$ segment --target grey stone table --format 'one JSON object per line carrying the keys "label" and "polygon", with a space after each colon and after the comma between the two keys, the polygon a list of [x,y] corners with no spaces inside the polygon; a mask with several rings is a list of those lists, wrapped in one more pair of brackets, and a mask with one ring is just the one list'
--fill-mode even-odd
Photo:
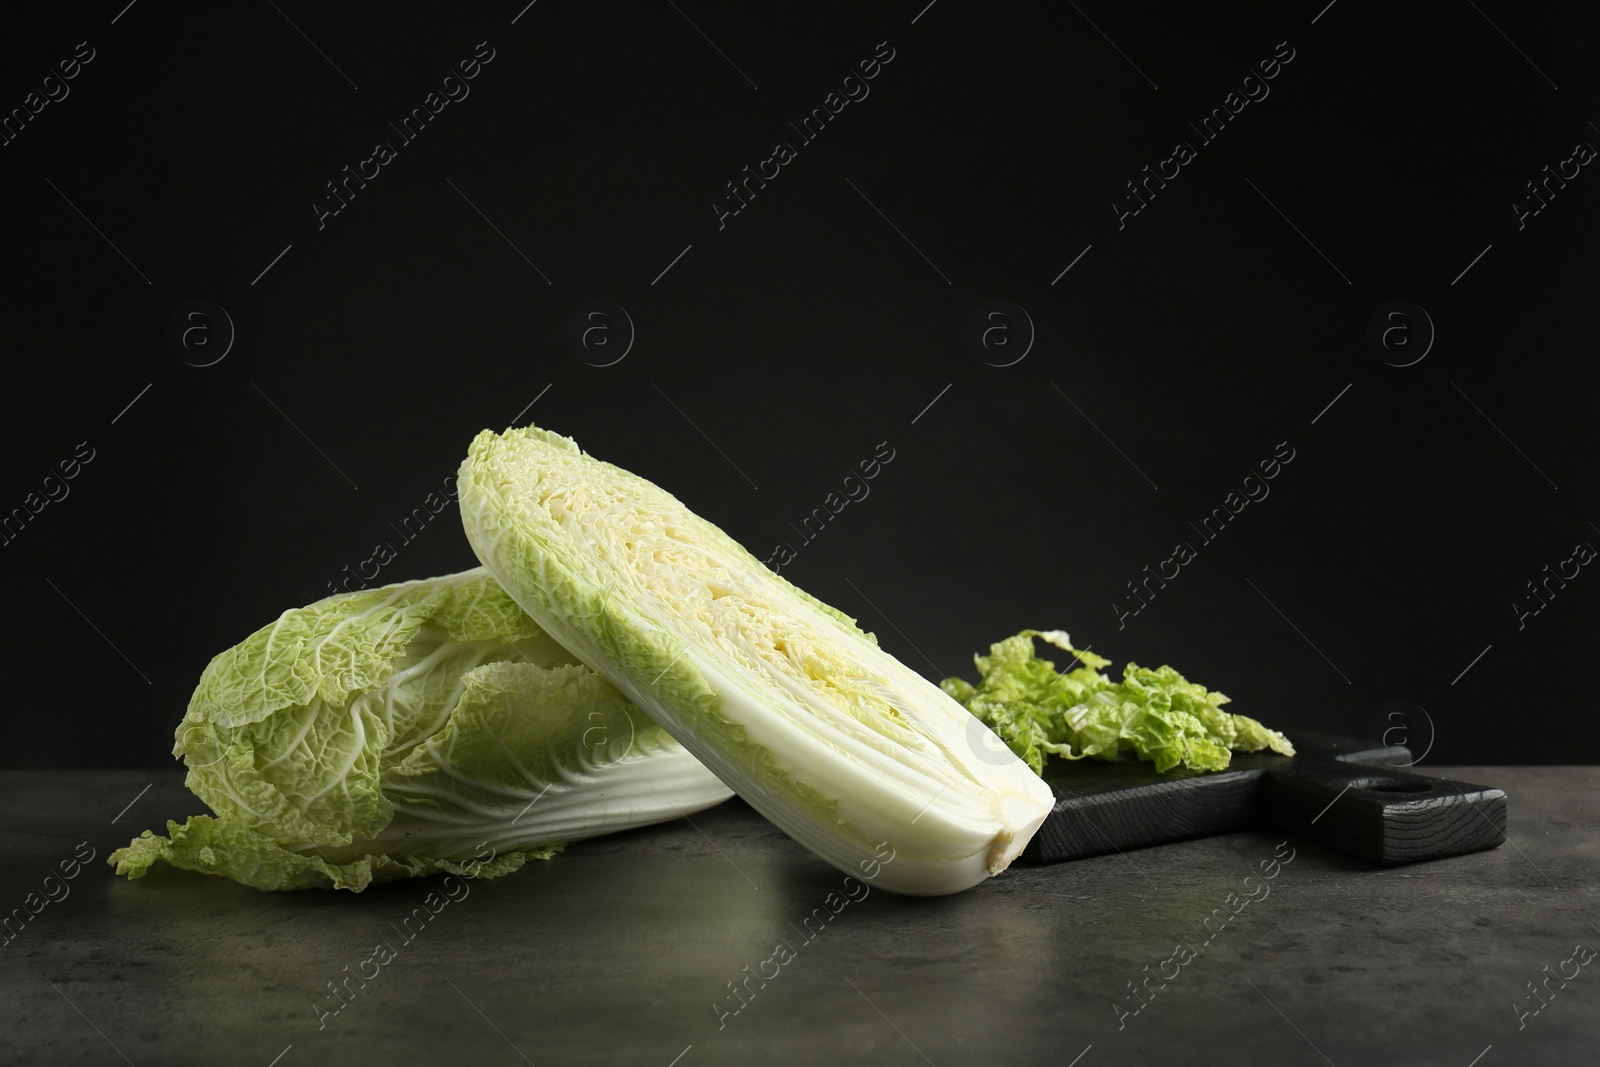
{"label": "grey stone table", "polygon": [[1451,777],[1504,787],[1510,798],[1509,841],[1496,851],[1385,871],[1276,835],[1241,833],[1049,867],[1016,868],[961,896],[920,900],[855,889],[737,801],[681,822],[584,843],[502,880],[413,882],[350,893],[265,894],[216,878],[163,870],[135,883],[114,877],[102,860],[136,831],[202,810],[174,774],[145,772],[11,772],[0,775],[5,818],[0,907],[37,911],[1,949],[6,1025],[0,1031],[0,1061],[47,1064],[635,1064],[1073,1064],[1498,1065],[1600,1063],[1600,967],[1575,948],[1600,949],[1600,805],[1593,799],[1600,768],[1435,768]]}

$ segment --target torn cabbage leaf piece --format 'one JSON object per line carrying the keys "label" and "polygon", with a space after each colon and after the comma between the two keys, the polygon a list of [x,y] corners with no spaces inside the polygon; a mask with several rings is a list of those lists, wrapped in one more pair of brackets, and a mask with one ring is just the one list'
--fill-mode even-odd
{"label": "torn cabbage leaf piece", "polygon": [[930,895],[960,891],[1004,869],[1024,847],[1053,806],[1050,789],[953,699],[883,650],[850,619],[769,570],[729,536],[645,478],[587,455],[570,439],[532,426],[477,436],[458,476],[463,522],[478,557],[536,622],[581,660],[595,667],[779,828],[843,871],[873,874],[873,885],[905,893]]}
{"label": "torn cabbage leaf piece", "polygon": [[460,574],[338,595],[292,611],[211,660],[176,734],[174,753],[188,765],[187,784],[216,814],[168,824],[168,837],[145,833],[109,858],[121,874],[139,878],[156,862],[229,877],[260,889],[329,887],[359,891],[370,883],[438,872],[491,876],[517,869],[530,858],[548,858],[565,842],[678,817],[721,802],[732,792],[591,668],[581,665],[538,627],[480,567]]}
{"label": "torn cabbage leaf piece", "polygon": [[[956,676],[942,681],[940,686],[992,729],[1035,773],[1042,773],[1046,757],[1116,759],[1124,752],[1153,763],[1159,773],[1182,767],[1197,771],[1223,770],[1229,765],[1232,751],[1256,752],[1265,749],[1291,757],[1296,750],[1285,736],[1248,717],[1219,710],[1229,697],[1186,680],[1168,665],[1152,670],[1128,662],[1122,683],[1114,683],[1100,670],[1112,662],[1100,656],[1073,648],[1065,632],[1028,630],[990,646],[990,655],[973,657],[981,678],[976,686]],[[1064,673],[1035,653],[1034,637],[1072,654],[1082,665]]]}

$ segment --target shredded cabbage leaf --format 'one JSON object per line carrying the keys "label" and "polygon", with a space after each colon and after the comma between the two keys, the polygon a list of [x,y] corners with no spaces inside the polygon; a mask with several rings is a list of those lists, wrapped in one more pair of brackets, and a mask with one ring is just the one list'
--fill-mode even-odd
{"label": "shredded cabbage leaf", "polygon": [[[1229,765],[1232,751],[1254,752],[1266,749],[1289,757],[1295,751],[1288,738],[1253,719],[1221,710],[1231,698],[1189,681],[1168,665],[1152,670],[1129,661],[1118,684],[1101,672],[1112,661],[1072,646],[1066,632],[1029,630],[991,645],[990,654],[973,657],[980,676],[976,686],[958,677],[944,678],[940,687],[981,720],[1038,774],[1042,774],[1048,758],[1115,760],[1128,753],[1164,772],[1181,767],[1196,771],[1220,771]],[[1080,665],[1064,672],[1036,654],[1035,637],[1070,653]]]}

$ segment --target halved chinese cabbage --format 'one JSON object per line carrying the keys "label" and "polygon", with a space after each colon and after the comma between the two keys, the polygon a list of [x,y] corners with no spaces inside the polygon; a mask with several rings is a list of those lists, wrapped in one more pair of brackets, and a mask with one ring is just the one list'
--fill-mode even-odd
{"label": "halved chinese cabbage", "polygon": [[[463,521],[478,558],[538,624],[579,659],[595,667],[772,822],[842,871],[875,873],[874,884],[899,892],[929,895],[959,891],[1001,871],[1017,856],[1053,806],[1050,788],[956,701],[886,652],[850,619],[766,568],[730,537],[648,480],[584,454],[573,440],[532,426],[477,436],[458,475]],[[893,858],[880,866],[885,842]]]}
{"label": "halved chinese cabbage", "polygon": [[156,862],[226,876],[261,889],[331,887],[360,891],[370,883],[442,871],[486,877],[517,869],[531,858],[548,858],[565,842],[678,817],[722,801],[732,794],[716,777],[593,670],[579,664],[531,620],[481,567],[460,574],[338,595],[292,611],[211,660],[177,731],[174,753],[188,764],[187,784],[216,814],[168,824],[168,838],[147,832],[110,857],[120,873],[139,878]]}

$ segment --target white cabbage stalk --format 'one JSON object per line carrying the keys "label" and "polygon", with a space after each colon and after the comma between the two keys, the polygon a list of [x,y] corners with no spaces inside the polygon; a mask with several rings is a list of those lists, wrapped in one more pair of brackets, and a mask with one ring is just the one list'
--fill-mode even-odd
{"label": "white cabbage stalk", "polygon": [[1003,870],[1022,850],[1054,804],[1051,789],[960,704],[886,652],[850,619],[766,568],[731,538],[651,482],[585,454],[567,437],[532,427],[478,435],[457,479],[464,525],[479,559],[534,620],[577,658],[598,670],[768,819],[834,866],[901,893],[928,895],[957,892]]}
{"label": "white cabbage stalk", "polygon": [[168,824],[166,837],[147,832],[110,857],[120,873],[139,878],[156,862],[223,876],[263,889],[330,887],[359,891],[371,883],[444,871],[489,878],[551,855],[564,843],[679,817],[725,800],[732,793],[705,767],[601,677],[544,634],[481,567],[460,574],[342,594],[290,611],[213,660],[203,674],[177,733],[174,752],[188,764],[187,784],[216,814]]}

